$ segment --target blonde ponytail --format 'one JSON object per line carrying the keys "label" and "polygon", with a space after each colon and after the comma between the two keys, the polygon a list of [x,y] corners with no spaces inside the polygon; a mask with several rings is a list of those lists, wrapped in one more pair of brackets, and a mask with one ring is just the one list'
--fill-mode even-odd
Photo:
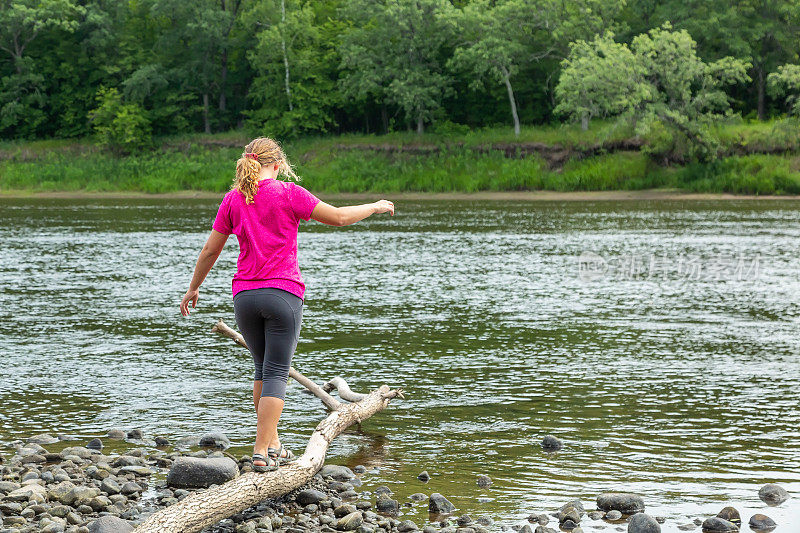
{"label": "blonde ponytail", "polygon": [[241,158],[237,160],[235,178],[232,188],[241,192],[245,197],[247,204],[252,204],[258,189],[259,175],[262,165],[279,163],[278,173],[283,175],[290,179],[297,180],[301,179],[295,173],[279,144],[270,138],[256,138],[246,146]]}

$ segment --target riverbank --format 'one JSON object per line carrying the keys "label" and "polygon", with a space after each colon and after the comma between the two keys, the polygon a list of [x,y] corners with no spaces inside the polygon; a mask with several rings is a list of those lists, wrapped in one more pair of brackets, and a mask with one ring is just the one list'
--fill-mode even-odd
{"label": "riverbank", "polygon": [[[225,482],[252,470],[250,456],[236,457],[227,451],[231,442],[220,433],[179,439],[173,443],[162,437],[149,438],[139,430],[111,429],[103,436],[84,442],[71,436],[42,434],[9,443],[15,452],[7,459],[5,451],[0,452],[0,511],[5,533],[123,533],[132,530],[151,514],[176,503],[194,493]],[[264,501],[202,530],[207,533],[288,533],[352,531],[371,533],[476,533],[510,529],[501,521],[503,517],[473,516],[470,509],[456,509],[446,495],[418,493],[398,497],[385,484],[368,491],[361,488],[378,467],[326,465],[307,484],[280,497]],[[653,533],[668,519],[647,514],[643,497],[633,493],[610,492],[597,495],[595,509],[576,498],[557,509],[533,512],[522,522],[509,527],[518,533],[556,533],[557,529],[577,533],[614,526],[627,526],[628,533]],[[723,532],[737,532],[743,521],[738,510],[728,505],[713,517],[689,517],[678,529]],[[781,505],[790,495],[778,485],[766,484],[759,492],[759,498],[769,506]],[[778,525],[764,514],[756,513],[748,521],[752,530],[771,531]],[[422,525],[405,517],[421,506],[427,506],[428,520]],[[551,454],[564,446],[556,437],[546,436],[540,446]],[[476,479],[477,485],[488,490],[494,482],[483,474]],[[417,477],[425,483],[431,475],[424,471]]]}
{"label": "riverbank", "polygon": [[[537,190],[533,191],[483,191],[471,193],[453,192],[429,193],[416,192],[356,193],[337,192],[321,195],[325,200],[334,202],[363,201],[371,201],[384,196],[395,201],[502,201],[535,202],[583,202],[606,201],[701,201],[779,200],[784,201],[800,200],[800,195],[764,195],[717,193],[694,193],[673,189],[651,189],[632,191],[583,191],[565,192]],[[47,191],[12,190],[0,192],[0,199],[44,199],[89,200],[93,199],[106,200],[147,199],[169,200],[192,199],[219,200],[224,192],[200,191],[179,191],[167,193],[72,191]]]}
{"label": "riverbank", "polygon": [[[585,132],[574,126],[525,127],[518,138],[506,129],[489,129],[465,133],[427,134],[352,135],[305,139],[285,143],[285,149],[307,188],[322,193],[461,193],[527,191],[642,191],[664,189],[703,194],[718,193],[750,195],[800,195],[800,140],[788,120],[768,123],[732,123],[719,126],[723,157],[712,163],[680,163],[682,157],[673,151],[661,156],[656,142],[631,136],[632,132],[598,121]],[[91,139],[0,143],[0,193],[6,195],[27,192],[130,193],[162,194],[188,191],[222,193],[230,187],[235,162],[249,137],[244,131],[210,135],[191,135],[161,139],[149,150],[122,157],[102,151]]]}

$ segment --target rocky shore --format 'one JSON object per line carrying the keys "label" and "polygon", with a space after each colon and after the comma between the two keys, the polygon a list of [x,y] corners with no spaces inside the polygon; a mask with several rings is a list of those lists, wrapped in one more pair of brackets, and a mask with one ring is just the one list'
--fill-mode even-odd
{"label": "rocky shore", "polygon": [[[14,454],[0,453],[0,533],[122,533],[130,531],[152,513],[179,501],[194,491],[218,485],[252,469],[249,456],[237,458],[226,451],[231,444],[223,434],[184,438],[172,444],[164,438],[146,439],[140,430],[123,431],[111,429],[105,438],[79,443],[67,436],[38,435],[9,445]],[[443,494],[411,494],[408,502],[397,501],[389,487],[379,486],[371,492],[359,490],[361,478],[376,472],[363,466],[347,467],[327,464],[307,485],[278,499],[266,500],[203,531],[210,533],[293,533],[354,531],[358,533],[476,533],[510,529],[518,533],[577,533],[614,526],[616,530],[631,533],[660,533],[664,518],[647,514],[642,496],[626,493],[606,493],[598,495],[595,509],[587,510],[579,499],[566,503],[559,509],[531,515],[523,524],[497,525],[491,517],[455,513],[456,508]],[[735,507],[725,507],[715,516],[699,518],[677,525],[680,530],[722,533],[739,531],[743,521]],[[759,497],[769,505],[779,505],[790,497],[780,486],[768,484],[759,491]],[[427,502],[430,521],[422,525],[401,517],[403,506],[423,505]],[[746,522],[753,531],[771,531],[778,527],[770,517],[756,513]],[[493,482],[488,476],[479,476],[475,483],[488,488]],[[114,454],[102,452],[109,443],[116,443]],[[557,447],[555,441],[545,439],[543,447]],[[419,477],[423,481],[431,476],[423,471]]]}

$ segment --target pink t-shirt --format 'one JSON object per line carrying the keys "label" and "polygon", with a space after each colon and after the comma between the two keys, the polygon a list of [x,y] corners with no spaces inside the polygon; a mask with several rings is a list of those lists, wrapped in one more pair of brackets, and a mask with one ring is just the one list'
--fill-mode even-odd
{"label": "pink t-shirt", "polygon": [[304,188],[294,183],[269,178],[261,180],[253,204],[246,204],[244,195],[236,189],[228,192],[223,199],[212,227],[217,231],[227,235],[236,234],[241,248],[237,263],[237,271],[232,282],[233,297],[242,290],[270,287],[279,288],[303,298],[305,287],[298,265],[297,233],[300,219],[309,220],[312,212],[320,200]]}

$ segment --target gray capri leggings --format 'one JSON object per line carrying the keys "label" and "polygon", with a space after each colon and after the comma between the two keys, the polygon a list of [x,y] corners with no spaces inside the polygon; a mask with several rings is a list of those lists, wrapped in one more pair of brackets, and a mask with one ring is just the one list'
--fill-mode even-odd
{"label": "gray capri leggings", "polygon": [[290,292],[275,288],[261,288],[241,291],[234,296],[234,311],[237,324],[254,359],[255,371],[254,381],[262,381],[262,397],[267,396],[284,399],[291,361],[298,342],[302,319],[303,300]]}

